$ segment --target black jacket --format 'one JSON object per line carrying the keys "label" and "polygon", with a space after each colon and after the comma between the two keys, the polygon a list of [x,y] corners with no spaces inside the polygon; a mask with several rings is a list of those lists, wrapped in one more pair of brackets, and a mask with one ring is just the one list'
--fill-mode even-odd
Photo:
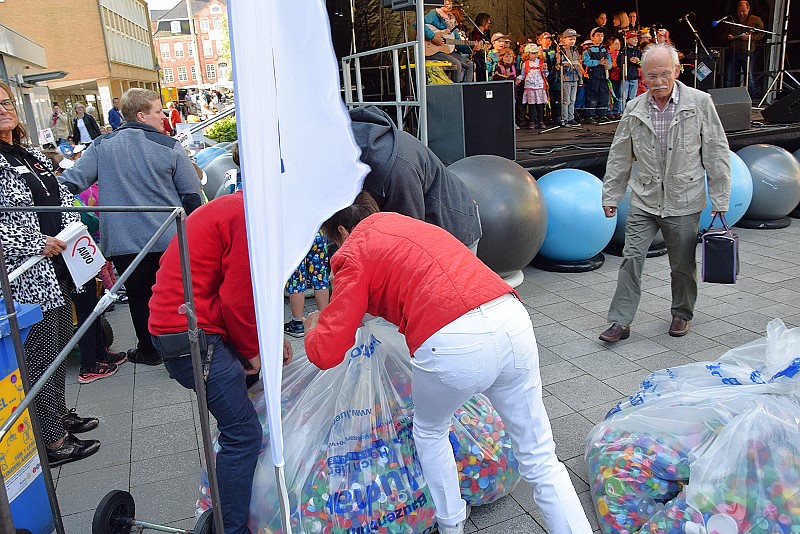
{"label": "black jacket", "polygon": [[433,152],[412,135],[396,128],[391,118],[377,107],[370,106],[365,108],[357,108],[350,111],[351,125],[355,140],[362,152],[361,160],[371,167],[371,172],[366,176],[363,187],[377,202],[382,211],[392,211],[425,221],[445,229],[466,245],[470,245],[482,236],[475,203],[465,184],[443,164]]}
{"label": "black jacket", "polygon": [[[84,113],[83,119],[92,141],[93,140],[101,135],[99,126],[95,119],[89,113]],[[76,145],[80,142],[87,143],[91,140],[80,139],[80,132],[77,123],[78,119],[74,118],[72,122],[72,133],[73,141]]]}

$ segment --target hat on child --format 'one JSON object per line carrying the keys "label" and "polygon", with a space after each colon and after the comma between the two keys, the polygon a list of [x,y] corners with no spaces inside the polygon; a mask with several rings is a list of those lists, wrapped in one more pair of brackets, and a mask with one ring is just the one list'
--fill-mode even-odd
{"label": "hat on child", "polygon": [[537,45],[532,43],[529,43],[525,45],[524,50],[525,53],[538,53],[539,49]]}
{"label": "hat on child", "polygon": [[501,39],[508,40],[509,36],[499,32],[493,34],[491,38],[491,42],[494,43],[496,40]]}
{"label": "hat on child", "polygon": [[571,29],[566,29],[561,35],[562,38],[571,37],[576,37],[579,35],[576,31],[576,30],[569,28]]}
{"label": "hat on child", "polygon": [[590,33],[591,36],[595,35],[597,33],[603,33],[605,36],[605,29],[602,27],[596,27],[592,29]]}
{"label": "hat on child", "polygon": [[85,145],[80,144],[72,146],[67,143],[62,143],[59,147],[59,149],[66,158],[70,158],[75,154],[77,154],[81,152],[85,149]]}
{"label": "hat on child", "polygon": [[640,37],[639,36],[638,32],[637,32],[633,30],[630,30],[625,33],[625,39],[636,38]]}
{"label": "hat on child", "polygon": [[60,161],[58,166],[63,170],[69,169],[73,167],[75,163],[73,160],[67,159],[65,158]]}

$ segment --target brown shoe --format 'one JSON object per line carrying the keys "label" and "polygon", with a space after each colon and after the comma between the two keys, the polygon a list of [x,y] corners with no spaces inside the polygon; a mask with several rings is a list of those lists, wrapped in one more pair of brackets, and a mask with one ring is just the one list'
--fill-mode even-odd
{"label": "brown shoe", "polygon": [[689,321],[685,319],[680,317],[674,316],[671,323],[668,334],[673,337],[679,337],[683,336],[687,334],[689,330]]}
{"label": "brown shoe", "polygon": [[599,339],[611,343],[626,339],[630,336],[630,326],[623,326],[618,323],[613,323],[612,326],[600,334]]}

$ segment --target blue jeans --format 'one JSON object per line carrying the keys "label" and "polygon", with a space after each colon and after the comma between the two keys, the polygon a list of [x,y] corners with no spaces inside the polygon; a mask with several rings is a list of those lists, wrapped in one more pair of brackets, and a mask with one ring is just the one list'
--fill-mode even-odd
{"label": "blue jeans", "polygon": [[626,98],[625,103],[636,98],[638,89],[638,79],[633,80],[630,79],[626,80],[626,85],[625,94]]}
{"label": "blue jeans", "polygon": [[[748,53],[730,53],[727,64],[725,82],[725,87],[735,87],[739,85],[739,77],[744,74],[747,68]],[[753,54],[749,54],[750,62],[750,68],[747,85],[748,91],[751,97],[754,98],[756,94],[753,71],[755,67]]]}
{"label": "blue jeans", "polygon": [[[208,345],[213,347],[212,362],[206,385],[208,408],[217,421],[221,449],[216,458],[216,469],[225,534],[248,534],[247,525],[253,480],[262,438],[262,428],[254,408],[247,394],[244,369],[234,349],[226,344],[220,336],[208,334]],[[163,362],[170,376],[186,388],[194,390],[194,382],[191,357],[183,357],[178,359]],[[161,355],[161,347],[157,337],[153,336],[153,344]]]}

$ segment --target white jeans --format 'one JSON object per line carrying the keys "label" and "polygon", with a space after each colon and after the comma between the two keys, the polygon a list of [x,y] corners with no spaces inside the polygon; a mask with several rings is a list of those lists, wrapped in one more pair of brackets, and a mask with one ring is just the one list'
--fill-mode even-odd
{"label": "white jeans", "polygon": [[549,534],[590,534],[592,530],[563,464],[557,459],[550,425],[542,400],[542,387],[538,364],[538,351],[529,313],[510,293],[467,313],[438,331],[423,343],[412,358],[413,377],[412,391],[415,410],[413,432],[421,467],[435,505],[437,520],[444,526],[458,525],[466,519],[466,503],[460,496],[457,469],[448,437],[451,417],[460,406],[477,393],[484,392],[503,420],[512,442],[522,478],[533,485],[533,498],[543,513]]}

